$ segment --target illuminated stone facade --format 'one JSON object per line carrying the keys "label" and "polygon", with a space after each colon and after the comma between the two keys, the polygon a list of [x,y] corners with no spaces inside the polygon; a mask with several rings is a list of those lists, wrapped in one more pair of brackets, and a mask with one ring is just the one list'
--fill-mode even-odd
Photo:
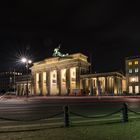
{"label": "illuminated stone facade", "polygon": [[121,73],[115,72],[110,72],[106,73],[101,73],[93,74],[81,75],[81,87],[85,93],[85,94],[94,95],[119,95],[126,91],[126,82],[125,78]]}
{"label": "illuminated stone facade", "polygon": [[[33,65],[31,68],[31,76],[29,80],[28,78],[28,82],[29,94],[36,95],[47,95],[54,96],[61,95],[59,96],[74,95],[108,95],[112,94],[111,95],[115,94],[116,95],[121,94],[126,91],[126,82],[125,78],[121,73],[115,72],[102,73],[94,74],[89,74],[89,68],[90,64],[87,59],[87,56],[84,55],[80,53],[76,53],[76,54],[69,55],[64,57],[53,57],[45,59],[44,60],[39,62],[33,63]],[[27,80],[17,81],[17,91],[18,95],[25,95],[25,93],[27,89]]]}
{"label": "illuminated stone facade", "polygon": [[76,53],[78,54],[69,55],[64,57],[55,57],[49,58],[39,62],[33,64],[33,65],[31,68],[33,80],[34,90],[34,94],[37,95],[66,95],[73,94],[73,93],[76,89],[80,89],[80,76],[84,71],[84,73],[88,73],[90,64],[88,63],[87,58],[86,56],[80,53]]}

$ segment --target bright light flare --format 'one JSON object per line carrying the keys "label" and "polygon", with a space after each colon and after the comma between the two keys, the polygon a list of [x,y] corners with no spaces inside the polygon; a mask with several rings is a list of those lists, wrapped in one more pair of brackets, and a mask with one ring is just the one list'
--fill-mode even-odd
{"label": "bright light flare", "polygon": [[22,58],[21,61],[22,62],[24,63],[28,61],[27,60],[26,58]]}
{"label": "bright light flare", "polygon": [[132,82],[136,81],[135,80],[135,78],[132,78]]}
{"label": "bright light flare", "polygon": [[32,62],[32,60],[28,60],[28,63],[31,64]]}

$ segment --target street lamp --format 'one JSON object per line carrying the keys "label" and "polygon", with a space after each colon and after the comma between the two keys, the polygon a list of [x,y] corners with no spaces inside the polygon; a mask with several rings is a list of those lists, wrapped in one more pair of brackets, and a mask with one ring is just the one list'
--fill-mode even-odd
{"label": "street lamp", "polygon": [[33,63],[32,62],[31,60],[24,57],[21,59],[22,64],[23,63],[24,63],[27,71],[27,83],[26,92],[27,92],[26,96],[28,97],[29,93],[28,88],[28,76],[29,68],[29,64]]}
{"label": "street lamp", "polygon": [[32,61],[31,60],[24,57],[21,59],[21,62],[26,64],[27,65],[32,63]]}

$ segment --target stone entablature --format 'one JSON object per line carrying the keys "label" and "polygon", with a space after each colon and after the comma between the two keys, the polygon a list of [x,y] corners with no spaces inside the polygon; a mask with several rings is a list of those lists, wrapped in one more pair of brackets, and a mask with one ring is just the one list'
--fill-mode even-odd
{"label": "stone entablature", "polygon": [[88,78],[95,77],[108,76],[115,76],[125,79],[125,76],[122,74],[118,72],[107,72],[105,73],[97,73],[91,74],[81,75],[81,78]]}
{"label": "stone entablature", "polygon": [[50,69],[55,69],[55,67],[60,68],[64,67],[67,68],[80,65],[82,66],[82,65],[86,67],[89,67],[90,63],[88,63],[87,58],[86,56],[80,53],[76,53],[78,54],[69,55],[64,57],[54,57],[46,59],[45,60],[34,63],[32,69],[31,67],[32,72],[36,71],[40,71]]}

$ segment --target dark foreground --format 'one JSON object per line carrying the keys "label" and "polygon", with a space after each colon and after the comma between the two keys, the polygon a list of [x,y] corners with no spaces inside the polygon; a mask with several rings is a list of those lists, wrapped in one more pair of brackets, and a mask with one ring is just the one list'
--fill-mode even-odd
{"label": "dark foreground", "polygon": [[[122,127],[125,127],[121,120],[122,116],[121,111],[114,115],[106,118],[94,119],[90,119],[84,118],[77,116],[70,115],[70,128],[64,128],[64,118],[63,109],[65,105],[69,105],[69,110],[86,116],[90,116],[101,115],[113,112],[119,110],[122,106],[125,101],[128,104],[129,108],[139,112],[140,110],[140,97],[134,98],[126,97],[117,97],[28,97],[30,98],[22,97],[11,97],[1,98],[0,103],[0,133],[3,137],[3,139],[8,139],[8,135],[12,134],[15,139],[19,139],[20,136],[22,140],[26,138],[29,139],[39,139],[51,138],[57,139],[61,137],[66,137],[62,139],[86,139],[86,137],[89,139],[95,138],[102,139],[100,136],[100,132],[104,137],[111,133],[113,134],[105,139],[115,138],[115,131],[119,133],[119,129],[122,129]],[[127,125],[125,129],[131,128],[131,121],[139,121],[139,115],[135,115],[131,113],[129,115],[129,125]],[[63,112],[59,116],[50,117],[58,113]],[[68,136],[69,133],[72,133],[73,135]],[[42,136],[40,138],[36,135]],[[121,133],[118,135],[122,135],[122,131]],[[121,139],[121,136],[118,137]],[[104,131],[102,130],[104,127]],[[134,123],[132,126],[133,127]]]}
{"label": "dark foreground", "polygon": [[48,128],[46,127],[40,130],[36,130],[32,131],[26,129],[26,131],[15,131],[8,133],[5,132],[5,133],[0,132],[0,139],[3,140],[50,140],[91,140],[95,139],[96,140],[138,140],[140,139],[140,135],[139,131],[140,121],[133,121],[125,124],[119,123],[111,123],[97,124],[93,124],[91,123],[88,125],[73,126],[69,128],[60,128],[54,127]]}

